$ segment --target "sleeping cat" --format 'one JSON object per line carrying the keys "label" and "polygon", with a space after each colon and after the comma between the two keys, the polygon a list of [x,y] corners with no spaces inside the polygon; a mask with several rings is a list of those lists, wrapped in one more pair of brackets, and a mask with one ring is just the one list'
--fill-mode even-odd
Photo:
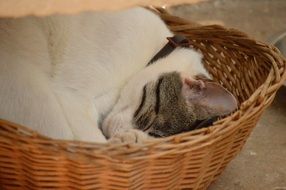
{"label": "sleeping cat", "polygon": [[141,142],[152,137],[163,137],[192,129],[193,125],[196,121],[231,113],[236,108],[237,104],[233,95],[217,83],[209,81],[210,77],[202,63],[202,55],[190,48],[177,48],[168,55],[155,61],[152,65],[146,66],[150,60],[167,42],[166,37],[173,36],[160,18],[151,12],[142,8],[134,8],[129,10],[114,12],[89,12],[71,16],[57,15],[39,18],[31,16],[17,19],[0,19],[0,118],[12,121],[29,127],[44,135],[58,139],[80,140],[96,142],[106,142],[106,137],[112,141],[129,142]]}

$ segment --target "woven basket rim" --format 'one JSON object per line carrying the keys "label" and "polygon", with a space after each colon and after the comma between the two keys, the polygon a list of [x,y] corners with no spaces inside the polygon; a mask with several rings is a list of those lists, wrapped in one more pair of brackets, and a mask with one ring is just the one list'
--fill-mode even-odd
{"label": "woven basket rim", "polygon": [[[206,142],[212,137],[223,138],[223,134],[227,131],[234,130],[235,127],[230,124],[233,122],[239,122],[257,112],[263,105],[258,104],[260,98],[268,98],[267,105],[271,103],[270,99],[273,95],[286,79],[286,61],[277,48],[254,40],[250,38],[245,34],[235,29],[231,29],[221,26],[215,25],[203,26],[197,25],[192,28],[192,30],[207,29],[211,29],[215,28],[219,30],[225,31],[232,35],[240,36],[242,38],[246,38],[255,43],[261,52],[268,56],[272,63],[272,67],[264,83],[245,101],[241,104],[239,109],[229,116],[216,122],[213,126],[206,128],[183,133],[169,137],[153,140],[143,145],[131,145],[125,144],[113,145],[106,143],[105,144],[80,141],[62,140],[57,140],[46,137],[26,127],[4,120],[0,119],[0,124],[7,127],[2,133],[8,136],[11,136],[9,134],[21,131],[21,138],[22,142],[29,141],[38,145],[38,148],[48,148],[52,152],[60,152],[64,154],[68,154],[76,152],[80,154],[83,158],[93,158],[99,156],[111,160],[119,160],[127,162],[129,161],[153,157],[157,157],[174,152],[184,152],[184,147],[192,145],[194,150],[202,147],[194,145],[203,143],[204,147],[209,145]],[[150,155],[143,153],[148,153],[148,149],[156,149],[158,153]],[[160,16],[173,16],[168,13],[158,9]],[[183,27],[184,23],[188,24],[189,21],[176,17],[178,22],[181,22]],[[190,147],[189,149],[185,151],[190,151]]]}

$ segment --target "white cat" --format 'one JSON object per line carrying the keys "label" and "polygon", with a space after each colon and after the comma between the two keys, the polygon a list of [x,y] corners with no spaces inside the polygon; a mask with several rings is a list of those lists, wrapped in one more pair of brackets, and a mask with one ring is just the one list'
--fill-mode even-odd
{"label": "white cat", "polygon": [[[202,55],[191,49],[179,48],[167,56],[146,67],[151,58],[167,43],[166,37],[174,36],[159,17],[149,11],[142,8],[135,8],[129,10],[114,12],[83,13],[71,16],[55,15],[41,18],[29,17],[14,19],[0,19],[0,118],[12,121],[29,127],[44,135],[58,139],[80,140],[98,142],[106,142],[106,137],[131,142],[138,142],[145,139],[149,135],[134,128],[134,112],[138,107],[142,98],[142,90],[145,85],[151,82],[155,83],[163,73],[178,72],[183,80],[196,81],[193,76],[200,74],[208,75],[201,62]],[[227,99],[231,102],[229,107],[225,107],[221,113],[228,113],[233,110],[233,96],[226,95]],[[104,135],[100,130],[101,125]]]}

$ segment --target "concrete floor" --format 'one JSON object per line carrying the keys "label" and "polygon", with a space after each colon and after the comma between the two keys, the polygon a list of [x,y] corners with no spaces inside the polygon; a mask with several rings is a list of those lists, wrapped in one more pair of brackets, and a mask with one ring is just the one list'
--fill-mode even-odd
{"label": "concrete floor", "polygon": [[[265,112],[257,126],[248,140],[243,150],[229,165],[217,181],[211,185],[210,190],[286,190],[286,87],[282,87],[279,91],[273,103]],[[250,36],[262,41],[269,41],[273,36],[281,31],[286,30],[286,0],[209,0],[204,2],[193,5],[183,5],[174,7],[170,9],[173,14],[183,17],[205,24],[219,23],[229,27],[236,28],[249,34]]]}

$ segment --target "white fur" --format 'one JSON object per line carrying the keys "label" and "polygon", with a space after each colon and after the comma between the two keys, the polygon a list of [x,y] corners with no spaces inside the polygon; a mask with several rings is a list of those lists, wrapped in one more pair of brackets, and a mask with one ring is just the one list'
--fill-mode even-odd
{"label": "white fur", "polygon": [[[82,13],[74,16],[64,16],[56,15],[43,18],[29,17],[18,19],[0,19],[0,118],[9,120],[29,127],[43,134],[54,138],[100,142],[106,141],[99,128],[100,122],[108,115],[103,124],[103,130],[108,137],[115,134],[107,131],[116,131],[115,128],[130,128],[132,115],[139,103],[143,87],[148,81],[155,80],[162,72],[181,71],[191,76],[196,73],[206,73],[201,63],[201,55],[189,49],[178,49],[168,56],[157,61],[157,63],[146,68],[145,67],[148,62],[166,43],[166,37],[173,36],[163,22],[154,14],[141,8],[137,8],[119,12]],[[111,129],[110,125],[117,126]]]}

